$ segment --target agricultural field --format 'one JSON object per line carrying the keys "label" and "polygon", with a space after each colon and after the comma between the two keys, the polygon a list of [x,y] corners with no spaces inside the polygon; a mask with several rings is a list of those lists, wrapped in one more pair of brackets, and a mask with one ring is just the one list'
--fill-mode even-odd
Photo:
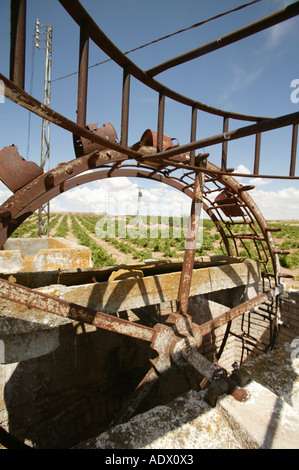
{"label": "agricultural field", "polygon": [[[183,225],[181,218],[177,217],[164,218],[159,216],[150,220],[145,216],[141,216],[137,221],[136,216],[111,217],[84,213],[52,213],[50,219],[50,236],[57,237],[62,237],[88,247],[91,249],[93,266],[101,266],[136,263],[149,259],[161,260],[166,259],[178,260],[183,258],[184,252],[186,229]],[[268,225],[280,228],[280,232],[273,232],[272,235],[276,244],[279,249],[289,251],[290,255],[279,255],[283,273],[292,274],[295,280],[288,282],[291,287],[299,288],[299,221],[268,221]],[[213,222],[205,218],[200,233],[201,240],[196,249],[196,256],[226,254],[219,234]],[[38,214],[33,214],[13,233],[11,237],[38,237]],[[240,256],[248,256],[246,250],[252,242],[248,241],[247,245],[240,252]]]}

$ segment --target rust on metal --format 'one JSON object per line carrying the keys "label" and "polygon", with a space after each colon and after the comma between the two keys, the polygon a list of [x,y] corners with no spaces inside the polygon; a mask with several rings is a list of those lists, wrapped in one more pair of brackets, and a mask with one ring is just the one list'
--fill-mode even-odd
{"label": "rust on metal", "polygon": [[[178,310],[182,315],[186,315],[188,306],[194,263],[196,248],[198,240],[198,233],[202,206],[204,187],[204,173],[196,173],[194,181],[193,195],[192,200],[190,218],[184,256],[184,260],[181,274],[178,297],[177,304],[178,302]],[[201,167],[206,167],[206,162],[200,162]]]}
{"label": "rust on metal", "polygon": [[272,290],[271,292],[258,294],[258,295],[233,308],[213,319],[201,325],[196,325],[196,329],[199,329],[202,335],[204,336],[210,333],[217,328],[227,324],[228,322],[232,320],[267,301],[272,295]]}
{"label": "rust on metal", "polygon": [[11,0],[11,35],[10,66],[10,79],[16,83],[20,88],[24,89],[25,79],[25,64],[26,42],[26,0]]}
{"label": "rust on metal", "polygon": [[77,122],[80,126],[84,127],[86,124],[87,100],[88,73],[88,66],[89,44],[89,38],[88,23],[83,21],[80,27],[80,32],[79,55],[79,62],[78,85],[77,114]]}
{"label": "rust on metal", "polygon": [[[153,77],[167,69],[219,49],[295,16],[299,14],[298,1],[270,15],[146,71],[139,68],[108,39],[78,0],[60,0],[61,4],[80,28],[78,87],[77,94],[77,124],[47,107],[24,91],[25,63],[26,0],[11,0],[11,41],[10,80],[0,73],[6,98],[71,133],[73,137],[76,159],[60,165],[44,174],[40,167],[23,159],[14,146],[6,147],[0,152],[1,180],[14,194],[0,208],[0,246],[27,217],[44,204],[63,192],[84,183],[108,177],[131,176],[146,178],[167,184],[181,191],[191,198],[191,223],[186,248],[181,273],[169,277],[162,287],[165,298],[176,289],[178,309],[168,317],[165,325],[159,324],[151,328],[48,295],[4,280],[0,280],[0,297],[61,316],[87,323],[112,332],[147,341],[156,356],[151,359],[151,367],[134,392],[122,417],[131,415],[159,377],[172,366],[172,360],[179,365],[186,360],[214,386],[217,381],[238,400],[245,400],[247,394],[241,389],[237,388],[226,372],[199,354],[197,350],[203,337],[274,296],[274,291],[264,292],[201,325],[194,324],[187,312],[189,298],[192,293],[192,280],[203,286],[218,280],[223,288],[227,279],[227,267],[217,276],[212,268],[208,274],[202,271],[201,278],[194,269],[195,245],[199,216],[196,205],[200,204],[213,221],[221,236],[228,254],[239,256],[238,244],[247,239],[253,240],[260,261],[265,269],[262,278],[274,278],[276,289],[280,284],[280,270],[278,253],[271,235],[275,229],[268,227],[259,209],[247,193],[253,186],[242,186],[232,178],[233,169],[227,167],[229,141],[255,135],[254,167],[253,175],[234,173],[235,176],[299,179],[295,175],[299,112],[274,118],[241,114],[215,108],[182,95],[156,81]],[[88,81],[88,52],[90,39],[123,69],[121,121],[121,141],[119,145],[116,131],[111,123],[86,125]],[[131,76],[158,93],[158,109],[157,132],[147,128],[137,144],[128,147],[130,87]],[[292,125],[291,157],[288,176],[259,174],[262,133]],[[164,134],[166,97],[189,107],[191,114],[190,142],[182,145]],[[196,140],[197,109],[223,118],[221,134]],[[195,155],[196,150],[222,143],[222,151],[220,168],[206,161],[208,154]],[[229,119],[248,121],[254,123],[229,131]],[[146,279],[147,295],[159,300],[156,286]],[[236,223],[246,225],[246,233],[235,233],[232,228]],[[235,274],[238,280],[229,280],[237,284],[243,282],[237,266]],[[134,287],[142,294],[142,287],[138,279]],[[256,222],[262,234],[254,229]],[[109,300],[110,307],[114,301],[112,295]],[[84,174],[89,169],[100,170]],[[120,281],[124,289],[127,281]],[[214,192],[219,193],[213,201]],[[182,171],[182,176],[178,176],[178,170]],[[274,275],[270,270],[273,264]]]}
{"label": "rust on metal", "polygon": [[[76,157],[80,157],[84,155],[89,154],[95,151],[100,151],[107,148],[105,145],[94,142],[83,137],[78,136],[74,135],[73,137]],[[99,127],[98,128],[99,122],[94,124],[87,124],[86,128],[93,133],[112,142],[117,143],[118,138],[114,126],[110,123],[106,123]]]}
{"label": "rust on metal", "polygon": [[[141,147],[142,146],[148,146],[157,147],[158,142],[157,137],[157,132],[150,129],[147,129],[143,134],[140,140]],[[171,148],[175,146],[179,146],[179,143],[174,144],[173,140],[177,140],[166,135],[163,135],[163,150],[165,150]]]}
{"label": "rust on metal", "polygon": [[226,216],[231,217],[235,217],[242,216],[243,212],[241,208],[239,207],[237,199],[234,196],[230,195],[223,191],[215,198],[215,204],[216,202]]}
{"label": "rust on metal", "polygon": [[0,177],[1,181],[14,193],[32,181],[39,176],[43,174],[43,169],[33,162],[27,161],[19,155],[17,146],[13,145],[9,147],[4,147],[0,152],[0,168],[1,166]]}
{"label": "rust on metal", "polygon": [[9,281],[0,279],[0,297],[15,302],[60,316],[89,324],[106,330],[150,342],[152,342],[155,333],[153,329],[148,327],[112,316],[105,313],[96,311],[56,297],[51,296],[42,292],[36,291]]}
{"label": "rust on metal", "polygon": [[147,74],[152,77],[165,71],[171,68],[204,55],[212,52],[228,45],[257,33],[299,14],[299,6],[298,2],[296,2],[255,22],[245,26],[222,37],[218,38],[213,41],[174,58],[147,70]]}

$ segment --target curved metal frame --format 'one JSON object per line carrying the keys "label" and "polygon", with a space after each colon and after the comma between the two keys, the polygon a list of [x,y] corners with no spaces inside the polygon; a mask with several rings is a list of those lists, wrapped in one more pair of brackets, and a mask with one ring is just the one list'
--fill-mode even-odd
{"label": "curved metal frame", "polygon": [[[17,228],[27,218],[41,206],[60,194],[82,184],[99,179],[123,176],[147,178],[170,186],[181,191],[192,199],[193,194],[194,178],[193,172],[178,178],[169,173],[169,168],[153,169],[143,164],[135,165],[122,160],[120,155],[114,152],[101,152],[97,151],[61,165],[40,176],[10,197],[0,208],[0,213],[5,214],[0,224],[0,245],[3,246],[6,240]],[[215,181],[215,172],[220,170],[214,165],[208,162],[205,170],[206,180],[203,203],[203,209],[213,221],[221,236],[228,255],[240,256],[239,241],[247,249],[244,239],[252,239],[256,246],[259,259],[265,268],[265,274],[270,276],[271,272],[269,265],[271,261],[274,269],[274,277],[278,282],[279,269],[279,260],[275,253],[276,249],[271,235],[271,231],[257,206],[244,187],[231,176],[219,174]],[[225,205],[221,207],[211,199],[211,193],[220,192],[233,200],[233,204],[240,209],[242,215],[238,217],[237,226],[245,225],[250,233],[243,235],[233,233],[232,228],[235,224],[235,217],[230,217],[226,221],[225,214],[229,206]],[[83,173],[92,168],[100,170],[85,174]],[[258,234],[255,222],[258,226],[262,236]],[[249,257],[255,257],[248,250]],[[119,167],[113,167],[116,162]]]}

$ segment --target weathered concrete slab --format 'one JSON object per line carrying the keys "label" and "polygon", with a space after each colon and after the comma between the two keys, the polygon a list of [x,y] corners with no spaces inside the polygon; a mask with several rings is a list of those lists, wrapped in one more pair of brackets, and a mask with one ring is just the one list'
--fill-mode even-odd
{"label": "weathered concrete slab", "polygon": [[256,382],[251,382],[246,388],[249,398],[246,402],[239,402],[229,395],[220,398],[215,408],[210,408],[203,400],[203,392],[197,392],[191,391],[177,399],[169,405],[157,407],[145,413],[136,416],[126,423],[115,427],[97,437],[80,444],[77,448],[100,449],[261,449],[299,449],[299,414],[280,398],[264,387]]}
{"label": "weathered concrete slab", "polygon": [[280,449],[299,449],[299,416],[298,412],[267,388],[256,382],[251,382],[246,388],[250,396],[249,400],[243,403],[236,401],[232,396],[228,396],[219,401],[218,406],[226,417],[234,433],[238,438],[243,448]]}
{"label": "weathered concrete slab", "polygon": [[287,342],[277,349],[270,351],[266,354],[261,355],[245,363],[241,368],[247,371],[253,380],[259,383],[281,398],[299,413],[299,337],[295,337],[292,341]]}
{"label": "weathered concrete slab", "polygon": [[[146,277],[116,281],[89,284],[78,286],[67,286],[57,285],[44,288],[43,291],[51,295],[55,295],[66,300],[85,306],[108,313],[113,313],[125,310],[159,304],[177,299],[181,272],[170,273]],[[251,260],[247,260],[242,263],[227,264],[220,266],[215,266],[199,269],[193,271],[190,296],[194,296],[227,289],[232,289],[243,285],[246,291],[245,296],[248,298],[252,297],[258,293],[258,286],[260,277],[258,262]]]}
{"label": "weathered concrete slab", "polygon": [[56,350],[60,346],[59,337],[59,329],[46,329],[45,330],[32,332],[28,334],[10,335],[11,336],[1,335],[0,341],[2,345],[2,351],[0,354],[0,364],[7,364],[16,363],[39,357],[50,353]]}
{"label": "weathered concrete slab", "polygon": [[299,337],[282,347],[269,353],[263,355],[243,366],[253,377],[257,377],[262,383],[252,380],[245,388],[248,395],[247,401],[240,402],[230,395],[224,395],[218,399],[216,407],[212,408],[204,401],[205,391],[197,392],[193,390],[181,396],[166,406],[160,406],[136,416],[127,422],[109,430],[94,438],[80,444],[78,448],[101,449],[253,449],[299,449],[299,356]]}
{"label": "weathered concrete slab", "polygon": [[81,444],[76,448],[85,449],[180,449],[240,449],[241,447],[221,413],[217,408],[211,408],[203,401],[200,393],[191,391],[166,406],[157,407],[133,418],[127,423],[119,425],[95,438]]}
{"label": "weathered concrete slab", "polygon": [[59,335],[59,327],[71,322],[71,320],[60,317],[5,300],[1,298],[0,309],[0,364],[6,364],[17,363],[21,361],[25,361],[45,355],[56,350],[60,346]]}
{"label": "weathered concrete slab", "polygon": [[87,268],[92,266],[90,249],[86,247],[78,245],[61,237],[55,238],[9,238],[0,252],[0,273],[31,272],[51,271],[61,269]]}

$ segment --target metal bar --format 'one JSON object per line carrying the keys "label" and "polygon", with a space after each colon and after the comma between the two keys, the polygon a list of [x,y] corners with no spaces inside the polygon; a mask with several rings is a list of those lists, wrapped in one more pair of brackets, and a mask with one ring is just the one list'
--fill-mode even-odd
{"label": "metal bar", "polygon": [[93,325],[93,326],[149,342],[153,340],[155,333],[153,329],[145,326],[134,323],[100,312],[54,297],[38,291],[34,291],[26,287],[0,279],[0,297],[15,302],[60,316]]}
{"label": "metal bar", "polygon": [[78,87],[77,110],[77,122],[79,126],[86,127],[87,100],[88,69],[89,42],[89,30],[87,22],[83,22],[80,27],[79,57],[79,64]]}
{"label": "metal bar", "polygon": [[25,62],[26,40],[26,0],[11,0],[11,20],[10,63],[10,79],[18,86],[23,89],[25,85]]}
{"label": "metal bar", "polygon": [[[191,130],[190,141],[192,142],[196,140],[196,136],[197,120],[197,111],[196,107],[193,106],[192,109],[191,126]],[[195,163],[195,150],[192,150],[190,153],[190,165],[194,165]]]}
{"label": "metal bar", "polygon": [[[225,141],[237,140],[237,139],[253,135],[259,132],[265,132],[295,124],[299,122],[299,112],[295,112],[290,114],[271,119],[247,126],[209,137],[177,147],[163,151],[160,156],[162,158],[166,158],[201,148],[206,148],[206,147],[222,143]],[[150,160],[152,156],[148,155],[146,159]]]}
{"label": "metal bar", "polygon": [[[222,171],[226,171],[227,167],[227,151],[228,143],[226,139],[222,144],[222,152],[221,165],[221,169]],[[227,133],[229,126],[229,118],[225,116],[223,119],[223,133]]]}
{"label": "metal bar", "polygon": [[263,237],[260,237],[253,234],[233,234],[231,235],[227,235],[228,238],[245,239],[257,240],[261,241],[265,241],[267,240]]}
{"label": "metal bar", "polygon": [[291,156],[290,169],[289,176],[293,176],[295,175],[296,157],[297,150],[298,132],[298,124],[294,124],[293,128],[292,137]]}
{"label": "metal bar", "polygon": [[182,355],[184,359],[188,361],[188,363],[192,365],[200,374],[204,376],[210,381],[212,381],[213,377],[214,377],[216,372],[219,370],[217,366],[212,363],[199,353],[196,351],[190,348],[186,349],[182,349]]}
{"label": "metal bar", "polygon": [[281,22],[291,18],[299,14],[299,2],[296,2],[288,6],[250,24],[245,26],[226,35],[218,38],[208,43],[181,55],[173,58],[152,68],[147,70],[147,74],[152,77],[174,67],[219,49],[255,34]]}
{"label": "metal bar", "polygon": [[123,68],[129,66],[130,68],[131,75],[144,84],[154,90],[158,92],[164,91],[165,96],[183,104],[200,109],[209,113],[221,116],[227,115],[232,118],[251,121],[264,120],[269,118],[258,116],[253,116],[226,111],[221,110],[182,95],[166,87],[152,78],[144,71],[135,65],[126,55],[121,52],[103,32],[84,8],[78,0],[58,0],[78,25],[81,25],[82,21],[84,20],[88,21],[90,34],[90,37],[95,44],[99,47],[114,61]]}
{"label": "metal bar", "polygon": [[162,152],[163,150],[163,142],[164,122],[165,102],[165,96],[163,92],[159,93],[158,114],[157,135],[157,152]]}
{"label": "metal bar", "polygon": [[129,68],[125,67],[123,71],[123,81],[122,100],[121,123],[121,145],[127,147],[128,143],[128,132],[129,114],[129,110],[130,88],[130,77]]}
{"label": "metal bar", "polygon": [[221,210],[231,207],[231,208],[235,208],[236,206],[239,207],[245,207],[245,204],[241,204],[229,203],[231,204],[214,205],[210,206],[209,209],[209,210],[211,209],[215,210],[213,209],[221,209]]}
{"label": "metal bar", "polygon": [[261,133],[257,133],[256,135],[255,146],[255,152],[254,165],[254,169],[253,173],[258,175],[259,173],[260,157],[261,139]]}
{"label": "metal bar", "polygon": [[[210,169],[197,168],[197,167],[179,163],[166,159],[164,160],[160,160],[169,166],[172,166],[178,169],[191,169],[197,172],[202,172],[217,176],[218,175],[226,175],[234,177],[238,177],[236,176],[251,178],[256,177],[260,178],[281,179],[295,179],[295,180],[299,179],[299,176],[288,176],[267,174],[256,174],[250,173],[252,174],[237,172],[233,171],[233,169],[227,169],[227,171],[218,170]],[[216,179],[213,178],[206,182],[212,182]],[[242,192],[242,187],[237,190]],[[157,155],[153,159],[157,158]],[[252,187],[249,189],[253,189]]]}
{"label": "metal bar", "polygon": [[[187,315],[187,311],[191,286],[195,255],[198,233],[201,212],[203,200],[204,182],[204,173],[199,174],[197,173],[194,180],[194,187],[191,207],[191,211],[185,250],[184,258],[180,280],[177,302],[177,307],[180,314]],[[205,166],[204,162],[200,162],[201,165]]]}
{"label": "metal bar", "polygon": [[267,293],[263,293],[258,295],[236,307],[233,308],[213,319],[201,325],[194,326],[194,328],[199,329],[203,336],[209,334],[209,333],[233,320],[244,313],[261,304],[268,300],[272,293],[271,291]]}
{"label": "metal bar", "polygon": [[134,158],[142,156],[139,152],[122,146],[109,140],[104,138],[93,132],[92,132],[68,119],[62,115],[49,108],[28,94],[0,73],[0,80],[2,80],[4,84],[4,93],[7,98],[19,105],[31,111],[37,115],[48,120],[54,124],[69,131],[74,134],[81,136],[105,146],[106,148],[111,149],[124,154],[124,159],[126,155]]}

